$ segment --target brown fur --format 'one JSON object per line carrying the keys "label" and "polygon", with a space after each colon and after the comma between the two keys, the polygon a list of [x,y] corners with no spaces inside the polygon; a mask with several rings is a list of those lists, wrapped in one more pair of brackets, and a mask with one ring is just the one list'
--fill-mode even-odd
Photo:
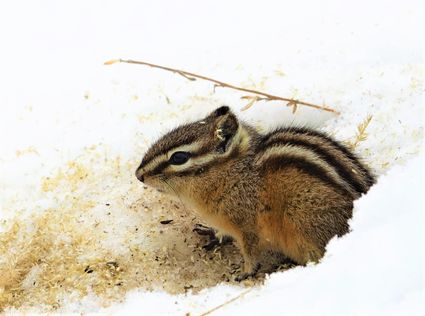
{"label": "brown fur", "polygon": [[[268,155],[266,150],[272,146],[288,146],[288,144],[280,144],[273,140],[296,142],[298,131],[281,130],[262,136],[252,128],[238,121],[226,106],[218,109],[201,121],[182,126],[166,135],[150,148],[136,172],[138,178],[161,190],[179,197],[185,204],[190,206],[202,216],[204,220],[224,234],[232,236],[238,243],[244,258],[244,273],[254,273],[261,254],[267,250],[279,251],[299,264],[305,264],[311,261],[317,262],[324,254],[328,241],[336,235],[340,236],[348,232],[349,228],[347,221],[352,217],[353,199],[368,190],[374,179],[367,170],[354,156],[345,149],[339,149],[340,144],[320,133],[311,138],[299,130],[299,142],[310,151],[314,146],[318,155],[306,158],[297,156],[280,155],[278,151]],[[174,149],[183,144],[191,144],[198,142],[187,165],[173,166],[168,160]],[[331,164],[335,161],[339,162],[337,168]],[[292,148],[296,154],[299,147]],[[354,190],[356,186],[360,188],[360,192]],[[266,142],[272,142],[269,147]]]}

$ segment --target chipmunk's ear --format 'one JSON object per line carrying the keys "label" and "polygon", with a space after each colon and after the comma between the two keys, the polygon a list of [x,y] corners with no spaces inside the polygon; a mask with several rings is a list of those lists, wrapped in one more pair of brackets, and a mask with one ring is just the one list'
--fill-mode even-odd
{"label": "chipmunk's ear", "polygon": [[229,107],[227,106],[222,106],[218,108],[211,114],[211,116],[218,117],[225,115],[229,113],[231,113],[231,111]]}
{"label": "chipmunk's ear", "polygon": [[214,121],[214,138],[217,144],[217,150],[221,153],[226,152],[234,140],[234,137],[238,131],[239,125],[238,121],[236,117],[230,110],[229,106],[222,106],[214,111],[210,116]]}

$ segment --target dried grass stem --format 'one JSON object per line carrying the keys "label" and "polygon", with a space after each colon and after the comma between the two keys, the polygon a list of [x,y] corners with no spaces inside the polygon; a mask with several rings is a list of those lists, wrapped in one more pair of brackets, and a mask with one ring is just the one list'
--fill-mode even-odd
{"label": "dried grass stem", "polygon": [[115,59],[103,63],[106,65],[110,65],[116,63],[123,63],[143,65],[175,73],[180,75],[191,81],[198,79],[206,80],[215,84],[215,87],[219,87],[228,88],[240,91],[251,93],[257,95],[263,96],[264,98],[257,98],[257,100],[276,101],[283,101],[287,102],[287,106],[293,106],[294,113],[298,105],[302,105],[310,107],[317,109],[339,114],[339,112],[333,109],[326,106],[321,106],[303,101],[287,98],[282,97],[274,95],[264,92],[256,90],[244,88],[237,86],[215,79],[183,70],[173,68],[159,65],[142,61],[130,60],[119,59]]}

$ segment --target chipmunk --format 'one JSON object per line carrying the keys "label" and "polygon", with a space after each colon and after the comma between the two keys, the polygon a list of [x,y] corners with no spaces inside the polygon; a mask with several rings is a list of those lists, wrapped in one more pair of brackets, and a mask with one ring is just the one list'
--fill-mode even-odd
{"label": "chipmunk", "polygon": [[263,135],[250,126],[238,120],[229,107],[223,105],[201,120],[177,127],[154,143],[145,154],[135,174],[139,180],[163,192],[178,196],[184,204],[190,206],[210,225],[218,230],[221,234],[231,236],[237,242],[244,259],[243,273],[237,277],[239,281],[256,274],[260,265],[260,254],[267,250],[278,251],[301,266],[311,261],[318,262],[324,254],[328,241],[336,235],[341,236],[349,231],[348,221],[352,216],[353,201],[368,190],[375,181],[374,177],[355,155],[341,144],[322,133],[306,128],[280,128]]}

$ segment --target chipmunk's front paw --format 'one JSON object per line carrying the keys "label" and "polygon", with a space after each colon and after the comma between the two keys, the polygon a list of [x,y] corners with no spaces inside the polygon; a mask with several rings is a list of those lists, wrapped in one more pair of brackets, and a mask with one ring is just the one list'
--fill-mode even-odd
{"label": "chipmunk's front paw", "polygon": [[216,230],[210,227],[205,226],[201,224],[196,224],[194,229],[192,230],[202,236],[206,236],[209,237],[210,241],[202,247],[204,249],[208,251],[212,250],[217,247],[221,245],[231,243],[233,240],[233,238],[222,234]]}

